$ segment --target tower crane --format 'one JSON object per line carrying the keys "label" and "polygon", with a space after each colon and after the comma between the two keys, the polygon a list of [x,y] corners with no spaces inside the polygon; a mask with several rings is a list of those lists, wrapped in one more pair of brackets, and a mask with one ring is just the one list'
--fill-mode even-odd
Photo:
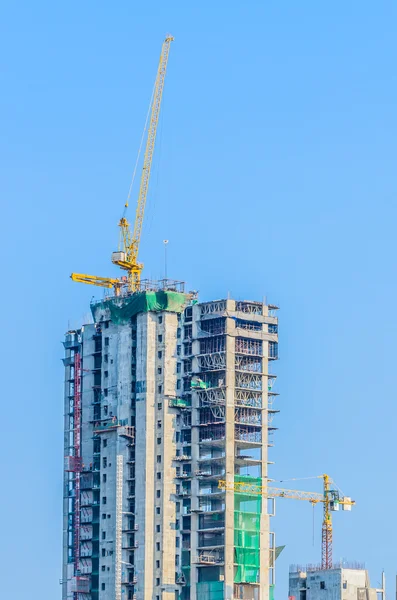
{"label": "tower crane", "polygon": [[332,516],[332,512],[339,510],[340,505],[343,510],[350,510],[356,502],[350,498],[342,495],[332,480],[326,473],[318,477],[323,479],[323,493],[302,491],[273,487],[272,486],[266,487],[259,486],[254,483],[244,482],[232,482],[230,483],[223,480],[218,481],[218,487],[223,490],[230,490],[240,494],[255,495],[264,495],[270,498],[285,498],[308,501],[314,506],[319,503],[323,503],[322,542],[322,557],[321,561],[322,569],[331,569],[333,564],[332,559],[332,541],[333,537]]}
{"label": "tower crane", "polygon": [[113,263],[126,272],[126,276],[116,279],[76,273],[71,273],[71,280],[107,288],[114,288],[116,297],[120,295],[122,288],[126,286],[129,292],[134,292],[140,290],[140,281],[143,264],[138,261],[138,254],[141,237],[143,221],[148,191],[157,130],[165,79],[169,53],[171,43],[174,39],[171,35],[167,35],[162,46],[154,89],[145,151],[133,231],[131,231],[130,224],[125,216],[128,206],[128,200],[126,201],[123,215],[119,222],[120,232],[119,250],[112,253],[111,259]]}

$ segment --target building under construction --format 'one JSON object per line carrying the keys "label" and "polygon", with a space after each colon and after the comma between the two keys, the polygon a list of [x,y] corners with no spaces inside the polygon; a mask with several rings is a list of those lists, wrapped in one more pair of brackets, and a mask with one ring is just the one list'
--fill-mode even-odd
{"label": "building under construction", "polygon": [[[201,304],[194,293],[185,293],[183,283],[167,280],[155,283],[141,280],[142,263],[137,260],[167,64],[172,35],[163,42],[151,106],[143,166],[133,229],[126,218],[129,196],[120,222],[120,244],[111,261],[126,273],[120,279],[73,273],[72,280],[112,289],[112,294],[92,304],[93,323],[65,335],[65,442],[63,600],[267,600],[272,590],[276,550],[270,528],[266,494],[257,493],[267,487],[268,451],[271,441],[275,376],[270,365],[278,357],[278,331],[276,307],[254,301],[218,300]],[[242,483],[255,487],[253,493],[232,487]]]}
{"label": "building under construction", "polygon": [[[267,600],[272,589],[275,548],[265,496],[241,494],[231,488],[236,480],[266,485],[268,474],[268,449],[272,442],[275,390],[271,365],[278,355],[278,324],[275,307],[254,301],[219,300],[200,304],[194,295],[185,293],[180,282],[162,281],[157,287],[119,297],[111,296],[91,305],[94,322],[65,335],[65,454],[63,600],[221,600],[226,599]],[[230,489],[219,489],[219,479],[230,483]]]}
{"label": "building under construction", "polygon": [[147,123],[147,138],[133,228],[126,218],[132,183],[119,224],[120,238],[118,250],[112,253],[111,261],[125,273],[119,279],[72,272],[72,280],[113,290],[111,294],[92,304],[93,323],[65,335],[65,450],[63,600],[266,600],[273,595],[275,561],[282,548],[276,548],[269,521],[268,501],[279,497],[303,500],[323,505],[322,548],[322,568],[332,569],[332,511],[351,509],[355,502],[342,494],[329,476],[323,473],[323,494],[268,486],[268,450],[272,443],[275,390],[271,363],[278,358],[278,336],[277,307],[256,301],[222,300],[200,303],[195,293],[185,293],[184,283],[165,279],[157,283],[140,279],[143,267],[138,255],[166,71],[172,36],[167,35],[163,43]]}
{"label": "building under construction", "polygon": [[384,573],[382,573],[382,588],[371,588],[368,572],[362,564],[342,561],[325,570],[319,565],[312,565],[302,566],[294,565],[290,566],[289,583],[289,600],[385,600],[385,582]]}

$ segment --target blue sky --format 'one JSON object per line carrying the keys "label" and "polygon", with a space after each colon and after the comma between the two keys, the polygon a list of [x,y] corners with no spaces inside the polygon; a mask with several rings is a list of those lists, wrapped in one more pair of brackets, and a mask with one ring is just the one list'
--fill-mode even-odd
{"label": "blue sky", "polygon": [[[358,501],[354,511],[335,515],[334,556],[365,562],[376,585],[384,568],[394,594],[395,556],[396,354],[396,153],[397,147],[396,4],[390,0],[235,2],[77,2],[3,2],[0,7],[1,116],[0,171],[3,202],[2,225],[3,286],[2,305],[3,401],[1,510],[3,517],[0,556],[3,597],[49,600],[60,597],[63,438],[62,427],[62,338],[66,329],[83,321],[96,288],[71,283],[71,270],[107,276],[118,274],[109,259],[118,242],[117,222],[126,197],[164,35],[169,31],[174,35],[141,250],[146,276],[162,276],[164,238],[169,239],[169,275],[184,280],[205,299],[225,297],[267,299],[280,305],[280,360],[276,367],[280,397],[272,477],[279,479],[330,473],[344,492]],[[313,546],[312,508],[303,503],[279,500],[274,525],[279,543],[288,546],[278,561],[277,598],[287,597],[288,563],[319,562],[321,510],[315,510]],[[301,483],[308,489],[322,489],[315,480]]]}

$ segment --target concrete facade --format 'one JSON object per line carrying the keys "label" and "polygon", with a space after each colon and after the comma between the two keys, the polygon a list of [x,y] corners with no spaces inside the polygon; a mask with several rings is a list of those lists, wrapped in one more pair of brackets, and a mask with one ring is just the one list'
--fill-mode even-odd
{"label": "concrete facade", "polygon": [[[112,303],[122,307],[131,299],[109,299],[94,306],[94,324],[67,333],[65,339],[65,448],[63,600],[267,600],[272,579],[271,538],[266,498],[256,498],[257,513],[251,513],[252,498],[242,497],[238,510],[232,486],[236,476],[267,486],[268,453],[270,424],[274,413],[272,384],[276,377],[269,372],[269,365],[278,355],[278,326],[273,307],[257,302],[241,302],[229,299],[197,304],[187,294],[180,310],[153,310],[118,319],[113,318]],[[251,556],[249,570],[243,565],[241,556]],[[227,491],[218,488],[220,479],[227,481]]]}
{"label": "concrete facade", "polygon": [[289,579],[289,594],[290,600],[376,600],[378,590],[370,587],[370,582],[368,573],[365,569],[347,568],[341,567],[327,570],[295,570],[290,572]]}

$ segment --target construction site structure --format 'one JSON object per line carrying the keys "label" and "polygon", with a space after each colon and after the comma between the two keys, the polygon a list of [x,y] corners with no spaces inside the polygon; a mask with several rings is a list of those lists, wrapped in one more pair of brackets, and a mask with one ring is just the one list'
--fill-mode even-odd
{"label": "construction site structure", "polygon": [[291,565],[289,575],[289,600],[385,600],[385,578],[383,572],[381,588],[371,588],[368,572],[362,564],[342,561],[332,565],[331,569],[322,569],[321,565],[309,565],[305,566]]}
{"label": "construction site structure", "polygon": [[323,569],[332,569],[333,565],[332,557],[333,537],[332,512],[339,511],[339,509],[350,511],[355,502],[349,497],[343,495],[328,474],[324,474],[317,477],[323,479],[323,493],[313,492],[260,485],[260,481],[254,478],[249,477],[239,478],[239,480],[219,480],[219,489],[229,489],[245,496],[247,500],[251,497],[258,495],[263,495],[269,498],[284,498],[307,501],[314,505],[323,503],[322,541],[322,548],[321,565]]}
{"label": "construction site structure", "polygon": [[268,479],[269,449],[275,428],[271,420],[278,411],[273,404],[277,396],[273,386],[275,379],[271,365],[278,357],[278,332],[277,307],[259,302],[228,299],[199,303],[195,295],[184,293],[183,283],[165,280],[158,284],[150,284],[144,292],[108,297],[91,305],[94,322],[65,334],[65,435],[63,600],[266,600],[272,596],[276,551],[275,536],[271,531],[267,497],[259,495],[248,498],[237,490],[218,488],[218,480],[234,481],[250,476],[266,487]]}

